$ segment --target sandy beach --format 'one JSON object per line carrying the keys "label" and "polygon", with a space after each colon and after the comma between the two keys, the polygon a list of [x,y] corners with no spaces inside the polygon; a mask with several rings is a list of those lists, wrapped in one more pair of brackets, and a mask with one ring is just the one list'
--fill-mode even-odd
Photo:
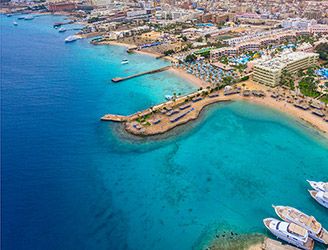
{"label": "sandy beach", "polygon": [[[287,114],[299,120],[307,125],[309,125],[322,132],[328,139],[328,123],[321,118],[315,115],[308,111],[305,111],[301,109],[296,107],[292,104],[285,101],[279,101],[271,97],[270,98],[270,93],[275,89],[256,83],[250,80],[243,82],[236,85],[245,89],[256,90],[261,90],[268,94],[264,97],[260,98],[252,96],[246,97],[239,95],[234,95],[230,96],[229,100],[243,100],[247,101],[275,109]],[[196,86],[205,88],[210,85],[204,81],[188,73],[181,69],[171,68],[169,71],[173,72],[184,78]],[[241,85],[245,84],[245,86]]]}
{"label": "sandy beach", "polygon": [[[292,103],[288,103],[285,101],[279,101],[269,96],[273,89],[263,85],[255,83],[251,80],[247,80],[249,81],[243,82],[246,88],[254,90],[261,90],[267,93],[266,97],[259,98],[251,96],[252,97],[245,97],[237,95],[233,96],[232,100],[244,100],[269,107],[278,110],[291,116],[301,121],[307,125],[309,125],[320,131],[324,133],[325,137],[328,137],[328,122],[325,122],[322,118],[317,116],[313,114],[309,111],[306,111],[296,107]],[[242,84],[237,84],[240,86]]]}
{"label": "sandy beach", "polygon": [[[275,109],[288,114],[302,122],[306,126],[311,126],[321,132],[326,137],[328,137],[328,123],[321,118],[311,113],[311,111],[304,111],[285,101],[278,101],[270,96],[271,91],[265,86],[257,84],[251,81],[248,81],[238,85],[244,85],[241,88],[252,90],[262,91],[266,95],[263,97],[252,96],[246,97],[241,93],[225,96],[223,90],[213,92],[211,96],[203,95],[204,90],[198,91],[192,94],[178,98],[174,101],[168,101],[132,115],[124,117],[120,117],[120,121],[124,123],[125,130],[130,133],[139,136],[149,136],[163,134],[179,126],[186,124],[191,121],[197,119],[205,107],[218,102],[237,101],[247,101]],[[103,120],[115,121],[109,116],[105,115],[102,119]],[[175,111],[173,116],[168,113]],[[196,101],[190,101],[196,98],[200,99]],[[184,106],[188,106],[189,107],[181,108]],[[146,117],[146,119],[142,119],[142,117]],[[175,120],[173,123],[171,119]]]}
{"label": "sandy beach", "polygon": [[210,84],[198,78],[191,74],[189,74],[183,70],[181,69],[174,68],[170,68],[169,71],[185,79],[189,82],[193,84],[199,88],[201,87],[206,88],[208,86],[210,86]]}
{"label": "sandy beach", "polygon": [[[258,84],[251,80],[246,81],[238,84],[235,84],[243,90],[247,89],[250,90],[260,90],[267,94],[265,97],[258,97],[252,96],[246,97],[241,94],[237,94],[226,96],[225,97],[222,90],[218,92],[220,96],[215,98],[205,98],[205,100],[191,104],[195,111],[183,118],[179,122],[172,124],[169,118],[164,116],[160,116],[162,121],[160,125],[152,125],[143,132],[143,135],[152,135],[165,133],[175,127],[186,123],[192,120],[197,119],[202,110],[207,106],[213,103],[225,101],[247,101],[268,107],[285,113],[297,119],[307,126],[311,126],[324,134],[324,136],[328,138],[328,123],[323,120],[324,119],[311,113],[311,111],[306,111],[296,107],[293,104],[286,101],[280,101],[270,96],[272,92],[278,90],[259,84]],[[189,74],[183,70],[172,67],[169,71],[185,79],[190,83],[196,86],[196,87],[206,89],[210,84],[198,78],[191,74]],[[104,41],[97,44],[103,44],[119,46],[124,46],[128,48],[136,47],[134,45],[113,41]],[[128,132],[138,135],[141,135],[140,131],[136,130],[128,124],[125,127]],[[139,50],[135,50],[136,53],[144,54],[150,56],[157,57],[161,55],[151,52],[143,51]],[[170,60],[170,57],[163,58]],[[159,117],[155,118],[159,120]]]}
{"label": "sandy beach", "polygon": [[[301,109],[296,107],[292,104],[285,101],[279,101],[269,96],[273,89],[264,85],[258,84],[251,80],[249,80],[236,85],[243,88],[253,90],[261,90],[268,94],[264,97],[260,98],[252,96],[248,97],[245,97],[241,95],[234,95],[230,96],[229,100],[243,100],[247,101],[275,109],[287,114],[299,120],[307,125],[309,125],[320,131],[328,138],[328,123],[321,118],[313,114],[309,111],[305,111]],[[199,87],[203,87],[209,86],[209,84],[193,75],[187,73],[181,69],[172,68],[169,70],[175,73],[184,78],[193,84]],[[246,86],[242,86],[243,83]]]}
{"label": "sandy beach", "polygon": [[[147,51],[148,50],[141,50],[137,49],[132,51],[134,52],[132,53],[136,53],[145,55],[150,56],[156,58],[161,57],[161,59],[167,60],[173,62],[171,61],[176,61],[175,59],[169,56],[162,57],[160,56],[164,56],[163,55],[159,53]],[[105,45],[122,46],[128,48],[126,49],[136,48],[136,45],[134,45],[126,43],[115,41],[100,41],[102,42],[97,42],[96,45]]]}

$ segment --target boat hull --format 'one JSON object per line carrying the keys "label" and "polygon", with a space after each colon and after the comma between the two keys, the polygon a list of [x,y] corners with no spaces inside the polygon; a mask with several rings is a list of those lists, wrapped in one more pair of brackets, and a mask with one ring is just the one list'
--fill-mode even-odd
{"label": "boat hull", "polygon": [[312,248],[308,248],[301,244],[295,241],[290,240],[290,238],[286,238],[288,237],[275,231],[268,228],[269,231],[278,238],[297,247],[305,250],[312,250]]}
{"label": "boat hull", "polygon": [[[299,241],[295,240],[291,237],[289,237],[278,230],[275,230],[269,227],[270,222],[267,222],[271,219],[266,219],[262,222],[264,222],[264,224],[269,231],[279,239],[284,241],[297,247],[306,250],[312,250],[313,248],[313,244],[309,244],[311,245],[309,246],[307,246],[302,243]],[[312,243],[313,243],[313,240],[311,238]]]}
{"label": "boat hull", "polygon": [[[319,233],[323,237],[325,238],[328,235],[326,230],[320,225],[320,231],[316,231],[316,232],[310,229],[305,225],[301,223],[297,220],[293,220],[288,217],[284,216],[281,212],[282,209],[295,209],[293,208],[281,206],[273,206],[274,209],[277,215],[283,220],[289,223],[294,223],[308,230],[309,236],[313,239],[319,242],[324,244],[328,244],[328,241],[319,237]],[[309,217],[309,216],[296,209],[295,210],[304,216]],[[322,230],[322,235],[321,233]]]}
{"label": "boat hull", "polygon": [[310,193],[313,199],[314,199],[321,205],[327,208],[328,208],[328,200],[327,202],[322,199],[323,198],[317,197],[317,193],[322,191],[309,190]]}
{"label": "boat hull", "polygon": [[314,190],[319,191],[326,192],[328,191],[325,187],[325,185],[328,185],[324,182],[319,182],[311,181],[307,180],[310,185]]}

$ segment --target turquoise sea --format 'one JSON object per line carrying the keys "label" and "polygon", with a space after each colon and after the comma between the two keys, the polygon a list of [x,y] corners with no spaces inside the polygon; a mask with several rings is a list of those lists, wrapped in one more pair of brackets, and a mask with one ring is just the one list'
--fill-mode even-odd
{"label": "turquoise sea", "polygon": [[[190,92],[196,88],[177,76],[166,72],[141,77],[116,84],[111,83],[111,78],[163,66],[168,63],[143,55],[128,55],[123,47],[111,46],[92,46],[85,39],[66,45],[63,39],[73,32],[60,33],[51,26],[64,18],[57,16],[42,16],[30,21],[19,21],[16,28],[12,23],[16,18],[1,15],[1,92],[1,227],[2,249],[171,249],[202,249],[217,234],[232,232],[242,234],[257,232],[267,234],[261,219],[275,216],[271,205],[291,205],[315,216],[328,229],[328,210],[317,204],[308,194],[306,179],[328,181],[328,142],[313,130],[279,112],[244,102],[218,104],[206,109],[198,121],[173,131],[165,138],[140,139],[136,140],[126,135],[118,124],[100,122],[99,118],[106,113],[129,114],[163,101],[166,94]],[[123,58],[128,58],[130,62],[127,66],[120,63]]]}

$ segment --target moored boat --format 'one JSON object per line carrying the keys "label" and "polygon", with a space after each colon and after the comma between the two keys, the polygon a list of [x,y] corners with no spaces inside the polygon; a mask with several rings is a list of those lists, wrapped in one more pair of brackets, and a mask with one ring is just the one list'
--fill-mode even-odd
{"label": "moored boat", "polygon": [[18,23],[14,21],[13,24],[15,26],[19,25],[18,24]]}
{"label": "moored boat", "polygon": [[121,62],[121,64],[128,64],[130,62],[126,59],[123,59]]}
{"label": "moored boat", "polygon": [[33,20],[34,18],[34,16],[30,15],[26,16],[25,15],[24,20]]}
{"label": "moored boat", "polygon": [[325,192],[313,190],[309,190],[309,192],[314,199],[320,204],[325,207],[328,208],[328,192]]}
{"label": "moored boat", "polygon": [[263,220],[264,224],[270,232],[280,239],[285,241],[302,249],[307,250],[312,250],[314,246],[314,241],[308,235],[308,231],[305,229],[293,223],[290,223],[282,221],[272,218],[267,218]]}
{"label": "moored boat", "polygon": [[173,95],[165,95],[165,99],[169,101],[173,99]]}
{"label": "moored boat", "polygon": [[322,243],[327,244],[328,244],[328,234],[327,230],[323,228],[321,224],[312,216],[307,215],[300,211],[295,208],[287,206],[273,206],[277,215],[283,220],[290,223],[294,223],[308,230],[309,236],[314,239]]}
{"label": "moored boat", "polygon": [[317,191],[328,192],[328,182],[319,182],[311,181],[307,180],[308,184],[309,183],[313,189]]}
{"label": "moored boat", "polygon": [[62,27],[58,29],[58,32],[65,32],[67,30],[63,27]]}
{"label": "moored boat", "polygon": [[73,35],[72,36],[68,36],[65,40],[66,43],[73,42],[79,39],[80,39],[80,37]]}

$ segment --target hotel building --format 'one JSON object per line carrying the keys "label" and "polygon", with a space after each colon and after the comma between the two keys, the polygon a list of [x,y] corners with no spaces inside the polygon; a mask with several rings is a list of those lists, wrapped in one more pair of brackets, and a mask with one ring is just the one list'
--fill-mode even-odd
{"label": "hotel building", "polygon": [[318,59],[319,55],[315,53],[295,52],[291,52],[293,53],[283,54],[278,57],[269,60],[263,61],[260,60],[257,64],[254,65],[254,69],[253,80],[259,83],[273,87],[274,87],[280,84],[282,72],[284,69],[291,73],[296,73],[300,69],[304,69],[309,67],[315,64]]}

